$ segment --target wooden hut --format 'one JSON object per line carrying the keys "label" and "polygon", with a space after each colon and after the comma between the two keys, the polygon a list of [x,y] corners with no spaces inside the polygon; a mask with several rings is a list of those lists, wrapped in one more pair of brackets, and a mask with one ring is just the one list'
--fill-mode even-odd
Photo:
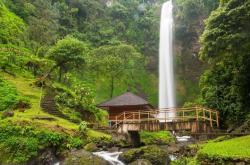
{"label": "wooden hut", "polygon": [[127,92],[119,96],[115,97],[110,100],[104,102],[97,105],[97,107],[107,110],[109,114],[109,119],[110,121],[114,121],[115,120],[117,115],[121,114],[124,112],[132,112],[144,110],[154,110],[154,107],[150,104],[144,99],[130,92]]}

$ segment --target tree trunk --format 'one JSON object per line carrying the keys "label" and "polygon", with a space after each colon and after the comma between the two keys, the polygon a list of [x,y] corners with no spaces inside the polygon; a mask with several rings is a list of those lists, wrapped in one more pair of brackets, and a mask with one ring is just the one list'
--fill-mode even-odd
{"label": "tree trunk", "polygon": [[112,75],[111,79],[110,88],[110,98],[114,97],[113,96],[114,86],[114,77]]}

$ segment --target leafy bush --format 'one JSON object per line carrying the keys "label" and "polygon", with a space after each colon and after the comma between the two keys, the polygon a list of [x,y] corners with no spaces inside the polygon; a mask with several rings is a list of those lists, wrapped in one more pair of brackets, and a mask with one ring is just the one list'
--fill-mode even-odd
{"label": "leafy bush", "polygon": [[82,121],[79,125],[79,132],[84,135],[86,134],[87,128],[88,123],[84,121]]}
{"label": "leafy bush", "polygon": [[52,86],[59,92],[55,98],[57,104],[63,106],[74,109],[82,114],[86,113],[87,112],[93,116],[94,120],[101,122],[105,121],[107,114],[106,112],[96,107],[94,100],[94,93],[90,85],[82,83],[82,84],[77,83],[72,86],[72,90],[71,90],[65,86],[64,86],[60,84],[56,83]]}
{"label": "leafy bush", "polygon": [[81,139],[74,137],[70,136],[66,134],[54,132],[47,130],[39,130],[32,126],[18,126],[11,123],[1,123],[0,126],[0,163],[10,164],[14,163],[19,164],[25,163],[32,158],[37,156],[39,151],[47,147],[57,148],[59,151],[65,149],[77,148],[81,147],[83,143]]}
{"label": "leafy bush", "polygon": [[170,132],[166,131],[152,132],[142,131],[140,132],[141,142],[144,143],[146,145],[158,144],[161,145],[165,144],[169,144],[169,143],[174,141],[174,139]]}
{"label": "leafy bush", "polygon": [[18,100],[18,95],[16,89],[5,81],[1,79],[0,80],[0,99],[1,97],[0,102],[0,111],[1,111],[11,108],[16,104],[17,104]]}
{"label": "leafy bush", "polygon": [[16,88],[6,81],[0,78],[0,111],[11,109],[17,109],[22,108],[20,109],[26,108],[30,108],[30,102],[27,98],[22,96],[18,94]]}

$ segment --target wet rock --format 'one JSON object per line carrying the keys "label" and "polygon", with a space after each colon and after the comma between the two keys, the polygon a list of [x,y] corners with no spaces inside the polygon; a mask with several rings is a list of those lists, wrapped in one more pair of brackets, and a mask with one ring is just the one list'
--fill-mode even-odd
{"label": "wet rock", "polygon": [[130,165],[151,165],[153,164],[149,161],[145,159],[139,159],[129,164]]}
{"label": "wet rock", "polygon": [[145,159],[152,163],[152,165],[165,165],[169,163],[169,157],[166,151],[157,146],[153,145],[154,146],[146,146],[139,148],[129,150],[121,154],[119,157],[120,160],[128,164],[129,163],[131,163],[139,159]]}
{"label": "wet rock", "polygon": [[109,163],[105,160],[99,157],[94,155],[91,153],[84,150],[76,150],[78,151],[73,151],[69,154],[68,154],[66,158],[61,164],[62,165],[109,165]]}
{"label": "wet rock", "polygon": [[111,147],[113,148],[109,148],[108,151],[111,152],[118,152],[119,151],[119,147]]}
{"label": "wet rock", "polygon": [[85,150],[90,152],[94,152],[98,151],[98,146],[97,148],[96,144],[91,142],[92,143],[89,143],[86,145],[84,147]]}
{"label": "wet rock", "polygon": [[57,159],[55,155],[55,153],[53,149],[46,149],[46,150],[38,154],[40,155],[36,158],[27,163],[29,165],[50,165],[55,163]]}

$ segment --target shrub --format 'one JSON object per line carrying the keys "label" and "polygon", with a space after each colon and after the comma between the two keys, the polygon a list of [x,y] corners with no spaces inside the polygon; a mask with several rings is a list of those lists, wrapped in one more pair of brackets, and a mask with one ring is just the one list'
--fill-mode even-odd
{"label": "shrub", "polygon": [[144,143],[146,145],[158,144],[159,145],[169,144],[169,143],[174,141],[174,139],[170,132],[166,131],[152,132],[142,131],[140,132],[141,142]]}
{"label": "shrub", "polygon": [[13,87],[13,86],[9,84],[4,80],[0,79],[0,99],[1,97],[0,102],[0,111],[6,110],[7,109],[11,109],[18,101],[18,95],[16,90],[17,89]]}
{"label": "shrub", "polygon": [[39,151],[45,148],[50,147],[57,148],[59,151],[67,149],[76,148],[80,148],[83,143],[81,139],[76,137],[73,137],[63,133],[53,132],[49,130],[40,130],[32,126],[18,126],[9,122],[7,123],[1,123],[0,126],[0,162],[4,164],[23,164],[32,158],[38,156]]}

